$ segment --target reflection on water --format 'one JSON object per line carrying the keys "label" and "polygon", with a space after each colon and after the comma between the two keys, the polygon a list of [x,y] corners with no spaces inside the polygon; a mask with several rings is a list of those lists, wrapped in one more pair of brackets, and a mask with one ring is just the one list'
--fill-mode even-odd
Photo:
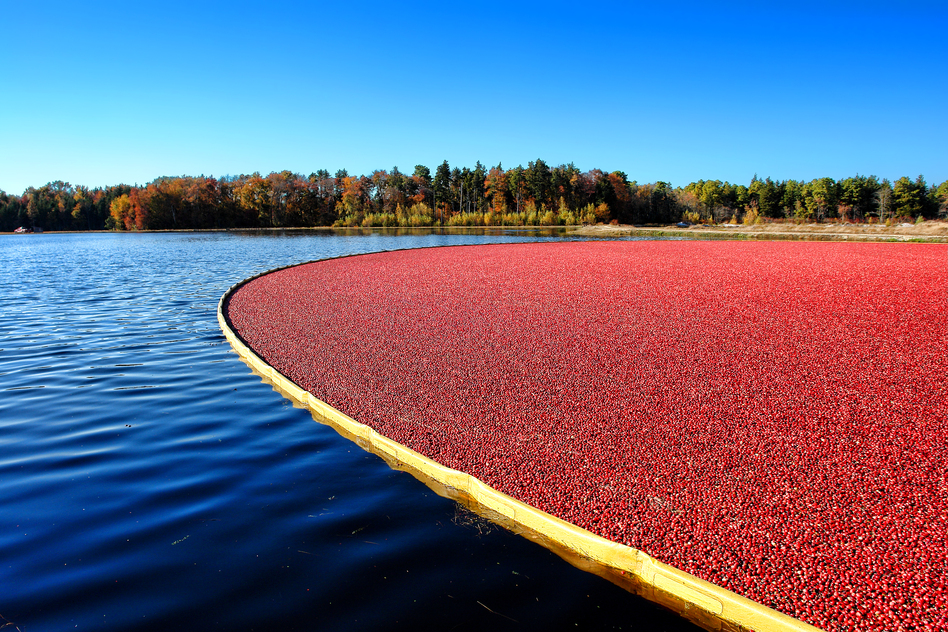
{"label": "reflection on water", "polygon": [[387,231],[338,231],[0,236],[0,531],[0,625],[12,621],[21,631],[78,629],[163,630],[457,629],[571,629],[688,628],[685,624],[599,578],[575,569],[535,544],[459,512],[459,507],[319,424],[254,376],[232,351],[217,326],[215,308],[222,293],[239,280],[279,266],[333,256],[381,250],[457,244],[563,238],[557,230],[545,235],[519,229],[429,231],[394,228]]}

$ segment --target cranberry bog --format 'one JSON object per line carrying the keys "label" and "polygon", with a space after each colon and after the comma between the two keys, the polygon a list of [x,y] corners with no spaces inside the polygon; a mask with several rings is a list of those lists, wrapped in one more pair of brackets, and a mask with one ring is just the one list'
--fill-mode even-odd
{"label": "cranberry bog", "polygon": [[[948,627],[948,246],[924,244],[638,241],[467,246],[390,252],[321,261],[270,272],[235,286],[221,301],[221,323],[264,366],[270,366],[309,397],[441,466],[469,475],[490,488],[605,540],[808,624],[828,630],[942,630]],[[686,608],[700,610],[724,626],[768,628],[763,619],[714,619],[720,601],[699,584],[680,590]]]}

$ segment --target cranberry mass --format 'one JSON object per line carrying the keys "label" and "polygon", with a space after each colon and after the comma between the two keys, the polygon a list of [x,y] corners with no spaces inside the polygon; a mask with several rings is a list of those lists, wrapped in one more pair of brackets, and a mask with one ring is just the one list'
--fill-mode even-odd
{"label": "cranberry mass", "polygon": [[307,391],[356,420],[448,467],[464,471],[521,501],[816,626],[830,630],[932,630],[948,628],[948,253],[948,246],[921,244],[630,241],[517,244],[397,251],[322,261],[265,274],[238,288],[225,308],[233,327],[258,355]]}

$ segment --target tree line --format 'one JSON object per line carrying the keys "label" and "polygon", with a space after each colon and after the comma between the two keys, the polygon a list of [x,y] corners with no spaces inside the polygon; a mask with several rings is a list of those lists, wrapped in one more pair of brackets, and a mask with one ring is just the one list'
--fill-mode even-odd
{"label": "tree line", "polygon": [[621,171],[581,170],[572,164],[552,167],[539,158],[524,166],[504,169],[501,164],[489,169],[479,162],[472,168],[451,168],[446,160],[434,170],[418,164],[410,175],[397,169],[377,170],[368,175],[350,175],[344,168],[333,174],[321,169],[306,176],[289,171],[222,177],[160,177],[143,186],[120,185],[93,189],[58,181],[12,196],[0,191],[0,231],[11,231],[20,226],[57,230],[127,230],[204,229],[336,226],[417,226],[568,225],[584,223],[666,224],[684,220],[692,223],[757,222],[768,220],[886,222],[948,218],[948,181],[930,187],[921,175],[913,180],[903,177],[894,182],[872,176],[857,176],[840,180],[820,178],[809,181],[760,179],[755,176],[748,185],[703,179],[677,188],[666,182],[638,184]]}

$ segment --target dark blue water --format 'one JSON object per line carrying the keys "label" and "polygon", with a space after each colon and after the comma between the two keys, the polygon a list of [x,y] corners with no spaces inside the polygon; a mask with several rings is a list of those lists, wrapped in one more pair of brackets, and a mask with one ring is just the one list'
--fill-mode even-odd
{"label": "dark blue water", "polygon": [[189,233],[0,236],[0,625],[12,630],[115,630],[630,629],[690,629],[687,624],[596,576],[576,569],[541,547],[479,519],[315,421],[254,376],[225,341],[216,321],[216,305],[224,291],[242,278],[280,266],[338,255],[411,247],[553,238],[515,232],[494,234],[328,235]]}

